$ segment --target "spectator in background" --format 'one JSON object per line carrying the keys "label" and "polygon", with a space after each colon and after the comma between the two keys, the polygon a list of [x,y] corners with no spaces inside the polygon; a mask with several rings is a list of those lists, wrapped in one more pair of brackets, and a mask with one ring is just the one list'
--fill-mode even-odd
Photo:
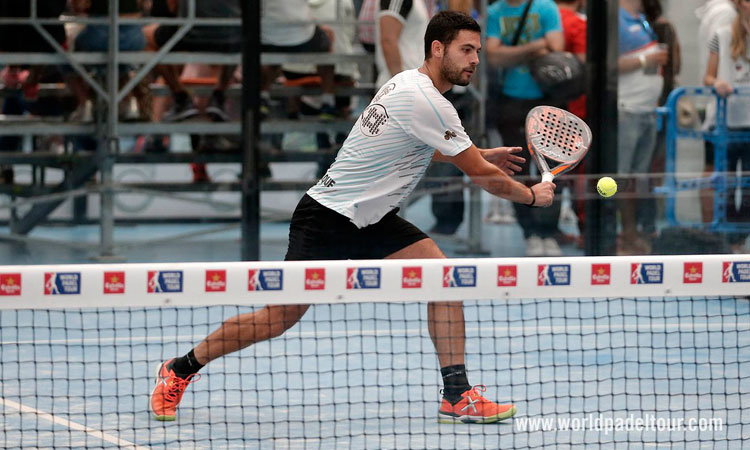
{"label": "spectator in background", "polygon": [[[517,44],[511,45],[527,2],[523,0],[500,0],[488,8],[486,52],[490,63],[503,70],[499,80],[489,80],[500,85],[500,98],[492,99],[497,106],[494,117],[505,146],[521,146],[524,150],[523,156],[528,161],[519,174],[528,176],[533,165],[527,149],[524,127],[526,115],[533,107],[544,104],[559,106],[555,102],[545,98],[538,85],[530,74],[527,63],[537,57],[552,51],[562,51],[565,47],[559,10],[553,0],[533,0]],[[527,256],[560,256],[562,252],[555,238],[559,234],[558,223],[560,212],[560,201],[556,200],[550,208],[532,209],[514,203],[517,220],[523,231]],[[531,186],[533,180],[526,183]]]}
{"label": "spectator in background", "polygon": [[378,88],[395,75],[404,70],[417,68],[424,62],[424,49],[423,36],[432,15],[425,0],[380,0],[380,6],[377,13],[376,30],[376,46],[375,59],[378,72],[376,84]]}
{"label": "spectator in background", "polygon": [[[241,27],[211,26],[195,26],[172,47],[172,51],[214,52],[241,53],[242,34]],[[163,120],[169,122],[184,120],[197,116],[198,112],[187,89],[180,79],[181,70],[178,66],[162,65],[157,68],[169,87],[173,97],[173,105],[171,110],[164,114]],[[230,118],[225,111],[226,91],[234,75],[235,66],[222,66],[218,78],[205,112],[213,121],[226,121]],[[212,0],[210,1],[196,1],[195,15],[199,18],[232,18],[241,17],[239,0]],[[174,26],[163,26],[157,23],[148,25],[143,28],[148,44],[148,49],[154,51],[164,46],[180,27]],[[151,15],[166,16],[174,14],[178,17],[188,17],[188,0],[154,1],[154,8]]]}
{"label": "spectator in background", "polygon": [[364,0],[358,15],[358,20],[359,22],[357,31],[359,40],[365,50],[371,54],[375,52],[376,33],[375,28],[375,23],[378,10],[379,10],[380,0]]}
{"label": "spectator in background", "polygon": [[[663,16],[663,9],[660,0],[641,0],[643,13],[654,32],[660,45],[667,50],[667,63],[662,67],[663,87],[658,102],[658,106],[663,106],[666,102],[668,96],[677,85],[677,76],[680,72],[681,62],[681,51],[676,30],[672,24]],[[650,195],[649,197],[640,202],[637,212],[637,222],[641,230],[641,234],[651,238],[656,238],[657,199]],[[666,130],[662,129],[657,135],[657,141],[650,170],[651,174],[660,174],[665,172],[666,144]],[[663,184],[662,179],[651,177],[649,191],[653,191],[654,186]]]}
{"label": "spectator in background", "polygon": [[[315,52],[326,53],[333,50],[333,31],[328,26],[316,26],[313,22],[310,6],[306,0],[263,0],[261,4],[261,51],[265,53],[300,53]],[[322,118],[332,118],[336,116],[335,99],[335,78],[334,65],[325,64],[317,66],[317,72],[321,79],[322,96],[320,97]],[[261,113],[267,114],[270,101],[270,95],[269,91],[272,83],[281,74],[281,67],[277,65],[268,65],[261,68]]]}
{"label": "spectator in background", "polygon": [[[565,42],[564,50],[574,54],[582,63],[586,64],[587,26],[586,16],[581,13],[586,4],[586,0],[556,0],[560,12]],[[584,175],[586,170],[584,160],[575,168],[575,173],[578,174],[572,187],[573,194],[572,202],[576,215],[579,234],[577,242],[579,248],[583,247],[583,236],[585,228],[585,202],[584,197],[587,187]],[[581,95],[580,97],[567,102],[566,109],[586,121],[586,95]]]}
{"label": "spectator in background", "polygon": [[[709,45],[709,54],[704,82],[707,86],[712,86],[720,96],[727,97],[727,124],[730,129],[750,130],[750,99],[746,96],[735,96],[732,91],[737,87],[750,87],[750,6],[750,0],[734,0],[738,13],[731,26],[725,26],[718,29],[711,38]],[[750,165],[750,142],[730,142],[727,146],[727,178],[736,172],[738,164],[744,173]],[[733,221],[746,222],[750,216],[750,189],[742,188],[738,208],[735,200],[734,189],[730,189],[727,196],[726,211],[728,220]],[[734,233],[728,237],[736,253],[742,253],[742,247],[746,234]],[[742,179],[737,177],[736,182],[741,183]]]}
{"label": "spectator in background", "polygon": [[[618,174],[623,178],[625,191],[634,191],[641,196],[647,195],[648,184],[627,176],[650,172],[656,143],[657,122],[655,110],[663,90],[664,80],[659,71],[667,62],[668,52],[658,46],[657,37],[647,19],[641,12],[641,0],[619,0],[619,49],[618,68],[619,74],[618,89]],[[623,233],[619,236],[618,254],[646,254],[650,252],[650,244],[637,233],[636,210],[639,198],[623,196],[618,203]]]}
{"label": "spectator in background", "polygon": [[[21,115],[28,111],[41,115],[53,115],[63,113],[64,105],[59,104],[58,99],[48,98],[38,99],[38,82],[43,81],[61,81],[61,75],[55,66],[6,66],[0,74],[0,78],[8,93],[2,103],[2,114],[13,115]],[[40,52],[55,52],[54,48],[30,25],[0,25],[0,52],[15,53]],[[30,0],[0,0],[0,18],[30,18]],[[57,18],[63,13],[66,7],[67,0],[45,0],[37,3],[37,16],[41,18]],[[21,149],[21,136],[0,136],[0,151],[17,151]],[[42,26],[57,43],[64,47],[66,40],[66,34],[63,24]],[[14,172],[12,166],[0,166],[0,184],[14,184]]]}
{"label": "spectator in background", "polygon": [[[336,54],[349,55],[353,54],[357,28],[354,22],[357,18],[352,0],[309,0],[311,17],[317,21],[340,22],[329,27],[334,36],[332,52]],[[290,97],[287,111],[290,117],[296,117],[300,114],[313,115],[321,115],[322,99],[318,96],[304,95],[300,97]],[[318,150],[329,150],[329,159],[320,161],[318,176],[323,176],[327,168],[333,161],[335,157],[334,146],[342,144],[346,137],[346,133],[336,133],[334,145],[330,133],[326,131],[316,133],[317,145]],[[316,66],[312,64],[288,63],[283,65],[283,73],[289,83],[293,84],[297,83],[304,84],[309,83],[310,75],[316,73]],[[354,86],[360,75],[357,63],[351,62],[339,62],[334,65],[334,78],[336,86]],[[351,112],[351,96],[336,95],[335,100],[335,117],[348,118]]]}
{"label": "spectator in background", "polygon": [[[106,52],[109,48],[109,25],[103,24],[88,24],[79,32],[74,41],[74,50],[81,52]],[[90,90],[86,82],[79,75],[75,74],[69,77],[68,84],[78,100],[78,108],[68,119],[76,121],[90,121]],[[118,47],[120,51],[141,51],[145,49],[146,41],[139,25],[120,25]],[[80,15],[87,15],[91,17],[103,17],[109,15],[109,0],[71,0],[73,12]],[[151,102],[150,94],[144,82],[132,91],[137,101],[141,116],[145,119],[150,118]],[[142,13],[140,0],[120,0],[118,13],[120,17],[140,17]],[[120,87],[128,81],[128,66],[120,65]],[[126,115],[130,104],[128,99],[121,104],[121,117]]]}
{"label": "spectator in background", "polygon": [[[705,4],[699,8],[695,12],[700,21],[698,32],[698,54],[700,66],[700,74],[705,76],[709,54],[709,43],[717,30],[725,26],[731,26],[737,15],[737,11],[732,0],[707,0]],[[700,193],[702,218],[704,222],[711,222],[713,218],[713,189],[702,189]],[[704,176],[708,177],[712,175],[714,170],[714,151],[712,142],[705,141]],[[706,115],[703,129],[711,128],[715,124],[716,104],[712,97],[706,107]]]}

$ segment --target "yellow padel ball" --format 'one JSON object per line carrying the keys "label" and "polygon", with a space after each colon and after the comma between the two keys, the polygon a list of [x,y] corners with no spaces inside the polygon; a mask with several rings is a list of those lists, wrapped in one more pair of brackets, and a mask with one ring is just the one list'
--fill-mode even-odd
{"label": "yellow padel ball", "polygon": [[597,190],[599,194],[603,197],[610,197],[614,195],[617,191],[617,184],[613,178],[609,177],[603,177],[598,180],[597,186]]}

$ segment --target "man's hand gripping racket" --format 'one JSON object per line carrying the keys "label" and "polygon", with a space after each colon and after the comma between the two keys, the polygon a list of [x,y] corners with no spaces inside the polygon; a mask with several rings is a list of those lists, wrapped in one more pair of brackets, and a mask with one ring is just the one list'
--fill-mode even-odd
{"label": "man's hand gripping racket", "polygon": [[[576,167],[585,156],[591,144],[592,136],[590,129],[585,122],[570,112],[551,106],[537,106],[530,111],[526,118],[525,130],[529,153],[534,160],[542,176],[542,183],[532,187],[532,194],[541,194],[534,204],[548,207],[548,203],[541,201],[546,199],[549,187],[554,190],[553,181],[555,177],[571,170]],[[556,165],[551,168],[547,159],[554,161]]]}

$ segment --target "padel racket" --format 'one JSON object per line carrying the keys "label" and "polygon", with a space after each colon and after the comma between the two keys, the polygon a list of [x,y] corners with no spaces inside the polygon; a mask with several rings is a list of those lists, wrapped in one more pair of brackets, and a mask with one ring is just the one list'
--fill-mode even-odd
{"label": "padel racket", "polygon": [[[591,130],[583,120],[570,112],[551,106],[537,106],[530,111],[526,117],[525,130],[529,151],[542,175],[542,181],[551,181],[557,176],[569,171],[578,165],[585,156],[591,144],[592,138]],[[547,159],[554,161],[556,165],[551,168]]]}

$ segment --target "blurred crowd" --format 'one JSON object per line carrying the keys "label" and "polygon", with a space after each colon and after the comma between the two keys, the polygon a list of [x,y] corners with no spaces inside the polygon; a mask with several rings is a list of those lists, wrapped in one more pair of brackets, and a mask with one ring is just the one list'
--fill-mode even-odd
{"label": "blurred crowd", "polygon": [[[441,9],[461,10],[476,17],[487,31],[483,62],[489,67],[489,92],[485,125],[494,145],[526,147],[523,122],[529,110],[540,104],[560,106],[586,119],[586,98],[578,92],[561,88],[550,90],[531,68],[545,57],[567,54],[582,65],[586,63],[586,0],[499,0],[491,2],[484,18],[479,16],[479,1],[469,0],[262,0],[261,51],[273,53],[301,53],[372,54],[377,88],[400,71],[420,66],[424,57],[423,35],[430,17]],[[648,253],[656,235],[657,202],[649,194],[656,181],[631,175],[664,172],[665,133],[658,131],[656,110],[678,84],[682,54],[676,30],[659,0],[619,0],[618,119],[617,177],[622,180],[620,191],[637,193],[618,200],[619,221],[618,254]],[[243,79],[240,67],[187,64],[182,66],[160,65],[139,82],[119,106],[120,120],[177,122],[195,119],[217,121],[237,120],[239,114],[235,98],[226,92]],[[296,63],[261,67],[261,113],[264,118],[280,115],[293,119],[305,116],[319,121],[349,119],[358,109],[351,96],[337,94],[338,89],[358,85],[361,66],[344,59],[339,63],[314,65]],[[707,0],[698,11],[700,44],[696,50],[703,67],[704,83],[730,99],[729,126],[740,129],[750,128],[750,104],[733,94],[733,88],[750,84],[750,53],[747,46],[750,27],[750,0]],[[3,115],[57,116],[76,122],[92,122],[98,105],[90,85],[77,71],[66,65],[14,65],[1,68]],[[527,256],[561,256],[560,245],[580,245],[585,223],[580,193],[586,188],[584,182],[560,182],[557,188],[571,190],[579,235],[560,231],[560,201],[550,208],[531,209],[516,205],[513,212],[500,201],[494,202],[485,220],[490,223],[517,222],[523,230]],[[157,23],[120,25],[119,46],[120,51],[156,51],[170,45],[173,52],[241,52],[242,36],[240,27],[198,25],[180,38],[177,26]],[[68,51],[99,52],[108,50],[108,25],[64,23],[43,26],[51,39],[44,39],[31,25],[0,25],[0,52],[54,52],[58,46]],[[454,234],[464,218],[463,192],[451,190],[433,194],[434,233]],[[69,16],[102,17],[109,15],[109,0],[40,0],[37,14],[44,19]],[[120,17],[188,17],[188,0],[119,0]],[[243,0],[195,0],[196,18],[239,18]],[[191,136],[193,151],[235,151],[238,142],[224,136]],[[446,94],[467,124],[474,110],[465,88],[456,87]],[[169,150],[169,136],[139,136],[136,152],[164,152]],[[29,17],[29,0],[0,0],[0,17]],[[285,96],[283,102],[271,95],[275,86],[318,86],[318,95]],[[730,169],[746,167],[748,143],[731,143],[727,151]],[[731,198],[732,217],[740,222],[748,219],[749,198],[743,190],[740,201]],[[447,180],[462,176],[450,165],[432,165],[429,176]],[[345,137],[317,133],[318,148],[335,148]],[[0,136],[0,151],[18,151],[21,137]],[[67,95],[41,96],[39,86],[48,83],[64,86]],[[711,221],[713,197],[708,189],[701,198],[704,221]],[[125,86],[137,68],[124,65],[119,68],[119,85]],[[193,165],[194,182],[210,181],[204,165]],[[705,172],[711,174],[714,162],[712,145],[706,143]],[[47,138],[38,146],[59,151],[60,138]],[[709,130],[714,124],[715,111],[708,107],[702,126]],[[102,67],[85,67],[96,81],[106,74]],[[3,182],[13,183],[12,168],[2,168]],[[534,164],[526,164],[521,175],[536,176]],[[154,95],[154,87],[161,85],[166,95]],[[269,145],[278,147],[280,138],[271,136]],[[554,64],[573,64],[560,58]],[[740,244],[745,235],[737,235],[735,241]],[[585,163],[577,171],[585,173]]]}

